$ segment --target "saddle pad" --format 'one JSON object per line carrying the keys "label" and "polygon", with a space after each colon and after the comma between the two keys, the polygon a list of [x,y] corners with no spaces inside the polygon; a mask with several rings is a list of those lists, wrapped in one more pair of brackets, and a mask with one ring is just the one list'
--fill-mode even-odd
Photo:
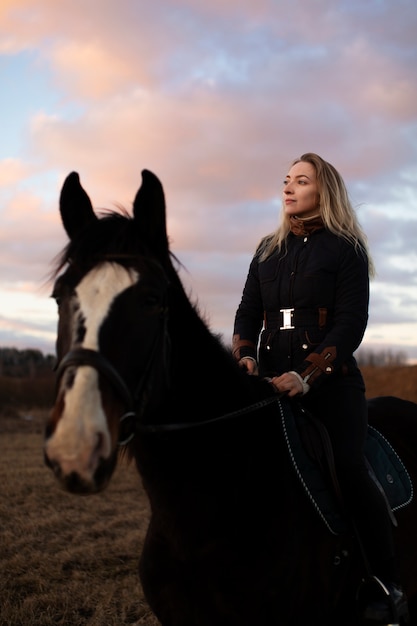
{"label": "saddle pad", "polygon": [[365,453],[378,481],[385,493],[392,510],[393,511],[403,508],[410,503],[413,497],[413,487],[411,479],[403,463],[387,439],[377,430],[373,426],[368,426],[368,432]]}
{"label": "saddle pad", "polygon": [[[299,434],[296,421],[307,421],[307,417],[300,413],[295,416],[289,404],[279,402],[283,432],[292,464],[301,483],[311,503],[332,535],[345,532],[348,528],[348,523],[340,510],[336,496],[326,483],[321,468],[307,453],[304,447]],[[379,483],[383,489],[390,507],[394,510],[405,507],[413,499],[413,488],[411,479],[403,463],[389,442],[374,428],[369,425],[366,446],[366,456]]]}

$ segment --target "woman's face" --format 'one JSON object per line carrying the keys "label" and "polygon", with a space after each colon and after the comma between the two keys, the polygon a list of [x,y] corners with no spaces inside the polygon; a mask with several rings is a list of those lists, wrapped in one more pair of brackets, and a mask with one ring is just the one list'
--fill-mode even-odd
{"label": "woman's face", "polygon": [[307,218],[319,214],[319,193],[314,166],[307,162],[299,162],[291,167],[284,181],[283,196],[283,201],[285,213],[290,216],[297,216],[301,218]]}

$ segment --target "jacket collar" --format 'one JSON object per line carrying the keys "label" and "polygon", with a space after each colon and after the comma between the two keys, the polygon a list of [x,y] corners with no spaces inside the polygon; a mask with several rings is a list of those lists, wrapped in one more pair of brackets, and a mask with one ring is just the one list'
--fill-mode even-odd
{"label": "jacket collar", "polygon": [[309,236],[314,232],[320,229],[324,228],[324,224],[322,220],[321,215],[318,214],[307,218],[300,218],[296,216],[290,216],[290,228],[292,233],[297,236]]}

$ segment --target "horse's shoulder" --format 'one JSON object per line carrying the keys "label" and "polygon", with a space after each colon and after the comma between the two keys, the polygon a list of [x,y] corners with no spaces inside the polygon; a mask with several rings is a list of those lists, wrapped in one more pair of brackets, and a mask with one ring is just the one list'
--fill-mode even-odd
{"label": "horse's shoulder", "polygon": [[414,418],[417,416],[417,403],[395,396],[378,396],[367,399],[369,419],[378,419],[379,417],[388,416],[404,415]]}

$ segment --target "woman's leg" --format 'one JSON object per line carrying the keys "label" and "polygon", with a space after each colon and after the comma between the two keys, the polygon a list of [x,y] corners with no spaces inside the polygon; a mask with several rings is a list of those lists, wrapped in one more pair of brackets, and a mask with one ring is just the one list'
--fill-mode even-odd
{"label": "woman's leg", "polygon": [[356,386],[348,386],[343,383],[329,386],[319,394],[313,393],[305,397],[305,406],[325,424],[332,442],[336,467],[342,493],[349,513],[355,525],[373,574],[384,581],[399,583],[399,575],[392,530],[392,525],[386,503],[378,488],[370,476],[364,457],[364,448],[367,430],[367,405],[364,392]]}

